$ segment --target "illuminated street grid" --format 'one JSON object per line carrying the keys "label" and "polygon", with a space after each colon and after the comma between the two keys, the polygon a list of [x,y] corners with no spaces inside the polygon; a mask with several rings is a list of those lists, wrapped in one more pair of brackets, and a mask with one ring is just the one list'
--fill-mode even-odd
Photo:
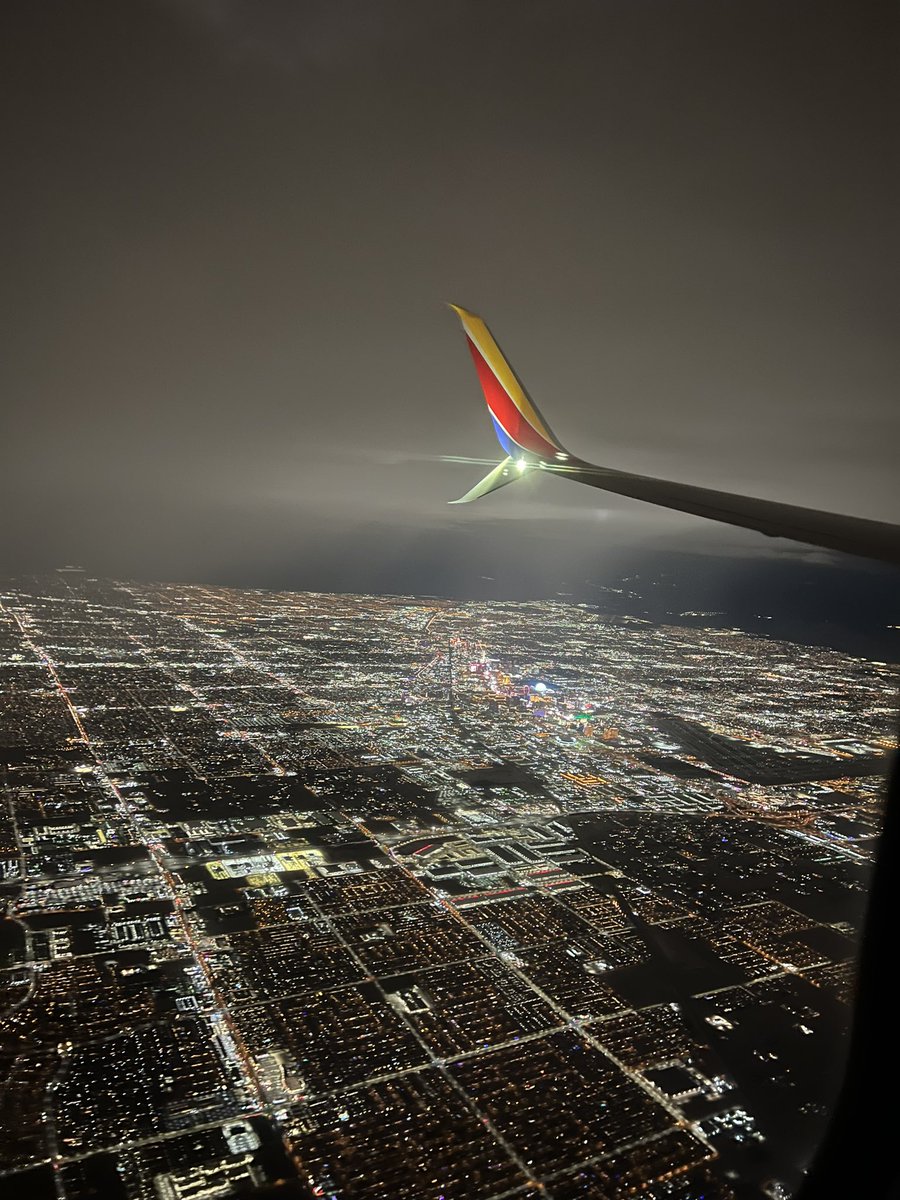
{"label": "illuminated street grid", "polygon": [[0,980],[3,1173],[35,1199],[214,1197],[286,1179],[284,1195],[439,1200],[515,1196],[728,1200],[736,1176],[787,1196],[823,1123],[852,1003],[854,947],[879,818],[880,777],[894,719],[895,672],[889,666],[725,630],[665,628],[580,605],[483,603],[118,584],[67,570],[0,589],[0,746],[4,791],[0,876],[6,908]]}

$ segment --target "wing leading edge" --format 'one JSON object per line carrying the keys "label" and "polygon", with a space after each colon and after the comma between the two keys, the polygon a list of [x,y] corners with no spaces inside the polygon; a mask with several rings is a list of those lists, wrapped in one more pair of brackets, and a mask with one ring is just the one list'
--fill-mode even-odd
{"label": "wing leading edge", "polygon": [[451,304],[461,321],[500,445],[507,456],[488,476],[453,504],[471,502],[537,469],[610,492],[686,513],[831,550],[900,565],[900,525],[837,514],[755,498],[620,471],[591,464],[568,453],[554,434],[508,363],[481,317]]}

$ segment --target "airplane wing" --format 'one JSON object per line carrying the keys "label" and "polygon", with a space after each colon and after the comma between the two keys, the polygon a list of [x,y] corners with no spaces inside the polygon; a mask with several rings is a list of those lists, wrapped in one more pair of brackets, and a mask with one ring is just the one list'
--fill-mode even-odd
{"label": "airplane wing", "polygon": [[893,563],[900,564],[900,526],[698,487],[691,485],[579,464],[568,468],[551,466],[553,473],[567,475],[589,485],[664,507],[724,523],[754,530],[771,537],[781,537],[823,548]]}
{"label": "airplane wing", "polygon": [[565,450],[526,391],[481,318],[456,305],[451,305],[461,321],[498,440],[507,457],[483,480],[453,504],[471,502],[537,469],[611,492],[686,513],[831,550],[900,565],[900,526],[755,498],[620,471],[585,462]]}

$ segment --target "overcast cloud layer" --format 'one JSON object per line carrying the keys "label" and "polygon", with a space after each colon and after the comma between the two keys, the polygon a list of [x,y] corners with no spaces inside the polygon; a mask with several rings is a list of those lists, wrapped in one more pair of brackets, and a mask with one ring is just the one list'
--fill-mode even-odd
{"label": "overcast cloud layer", "polygon": [[462,592],[488,574],[513,594],[532,594],[657,547],[733,555],[793,555],[794,548],[549,479],[528,481],[470,508],[447,508],[486,468],[439,462],[441,454],[494,459],[498,451],[458,324],[443,302],[452,299],[484,315],[562,440],[583,457],[615,466],[882,520],[899,520],[893,235],[896,212],[892,5],[702,0],[440,0],[40,3],[4,5],[4,313],[3,563],[8,571],[74,560],[111,575]]}

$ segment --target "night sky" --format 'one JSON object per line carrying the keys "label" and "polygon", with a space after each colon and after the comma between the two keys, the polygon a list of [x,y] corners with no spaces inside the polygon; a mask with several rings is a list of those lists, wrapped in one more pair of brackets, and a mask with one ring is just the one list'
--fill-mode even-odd
{"label": "night sky", "polygon": [[709,603],[745,580],[812,570],[843,595],[848,577],[824,555],[549,479],[530,479],[474,506],[446,507],[488,468],[440,462],[440,456],[500,457],[450,299],[482,314],[562,440],[578,455],[611,466],[883,520],[898,520],[894,265],[895,6],[794,0],[439,0],[180,0],[44,3],[7,1],[2,10],[3,188],[4,421],[2,554],[5,573],[75,562],[108,575],[274,586],[526,596],[582,593],[623,570],[680,561],[709,582]]}

